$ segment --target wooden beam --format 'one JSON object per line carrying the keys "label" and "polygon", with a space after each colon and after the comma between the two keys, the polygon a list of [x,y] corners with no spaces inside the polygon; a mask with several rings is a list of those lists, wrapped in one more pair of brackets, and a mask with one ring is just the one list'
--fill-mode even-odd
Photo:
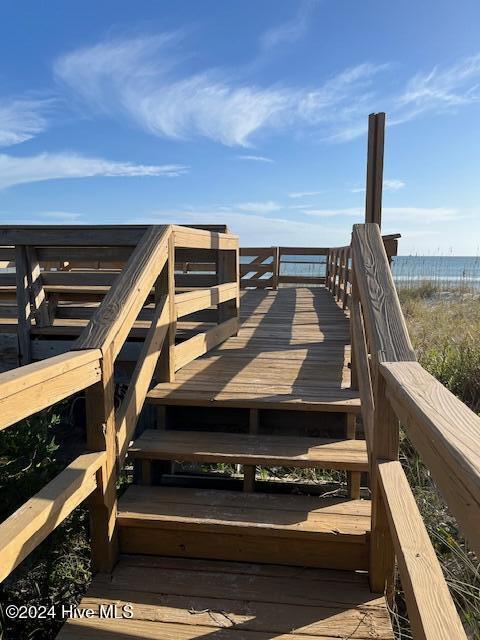
{"label": "wooden beam", "polygon": [[116,484],[116,446],[114,393],[115,389],[113,347],[113,343],[103,355],[102,362],[102,376],[100,381],[88,389],[86,395],[86,417],[87,447],[93,451],[105,452],[105,463],[98,473],[97,488],[89,499],[90,529],[91,539],[92,559],[93,571],[110,572],[115,565],[118,553],[118,543],[116,525],[117,507]]}
{"label": "wooden beam", "polygon": [[401,582],[407,604],[408,615],[414,638],[426,640],[466,640],[466,635],[452,599],[441,568],[406,477],[399,462],[385,462],[379,464],[379,478],[390,529],[392,533],[400,574]]}
{"label": "wooden beam", "polygon": [[100,364],[101,352],[97,350],[89,350],[84,352],[70,352],[0,374],[0,429],[3,429],[35,413],[60,401],[69,396],[98,382],[101,376]]}
{"label": "wooden beam", "polygon": [[135,320],[168,258],[168,239],[171,233],[171,226],[153,226],[146,233],[132,254],[127,264],[120,274],[115,284],[109,291],[101,303],[96,312],[76,343],[75,349],[99,348],[105,353],[113,343],[112,357],[115,359],[127,337]]}
{"label": "wooden beam", "polygon": [[198,334],[180,344],[175,346],[175,370],[178,370],[193,360],[202,355],[228,338],[233,335],[238,331],[238,320],[236,317],[230,319],[215,327],[203,333]]}
{"label": "wooden beam", "polygon": [[99,247],[110,246],[135,246],[142,238],[149,227],[145,225],[59,225],[0,225],[0,245],[4,246],[21,245],[28,245],[38,247],[94,246]]}
{"label": "wooden beam", "polygon": [[449,508],[457,520],[463,533],[476,553],[480,556],[480,455],[479,450],[480,418],[417,363],[386,363],[380,366],[380,372],[387,384],[387,395],[408,435],[430,471]]}
{"label": "wooden beam", "polygon": [[71,463],[58,475],[34,496],[25,503],[0,525],[0,556],[2,560],[0,567],[0,581],[4,580],[22,561],[35,548],[86,498],[95,490],[97,485],[96,474],[105,461],[105,452],[81,455]]}
{"label": "wooden beam", "polygon": [[384,145],[385,125],[385,113],[369,114],[368,127],[368,148],[367,167],[366,190],[366,204],[365,223],[375,223],[381,226],[382,199],[383,175]]}
{"label": "wooden beam", "polygon": [[158,358],[169,327],[169,318],[170,308],[168,296],[163,296],[157,305],[152,323],[147,335],[141,352],[130,380],[127,392],[117,413],[116,421],[117,445],[119,467],[122,466],[129,444],[133,438],[136,425],[145,401],[157,363]]}
{"label": "wooden beam", "polygon": [[36,326],[42,327],[51,324],[49,312],[47,307],[47,303],[40,266],[37,253],[34,247],[26,247],[26,253],[28,268],[30,276],[31,301],[33,305]]}
{"label": "wooden beam", "polygon": [[200,290],[181,293],[175,295],[176,317],[180,318],[201,310],[207,309],[210,307],[236,298],[237,294],[237,286],[236,282],[228,282],[223,284],[217,285],[206,290]]}
{"label": "wooden beam", "polygon": [[238,236],[231,234],[221,233],[184,227],[173,225],[172,228],[175,240],[175,247],[203,249],[221,249],[225,250],[238,248]]}
{"label": "wooden beam", "polygon": [[155,284],[155,300],[157,311],[163,299],[166,295],[168,307],[168,324],[166,337],[162,342],[163,346],[157,359],[155,371],[155,377],[158,382],[173,382],[175,379],[175,342],[177,322],[177,317],[175,299],[175,286],[176,284],[174,272],[175,251],[174,238],[172,233],[168,240],[168,259],[163,268]]}

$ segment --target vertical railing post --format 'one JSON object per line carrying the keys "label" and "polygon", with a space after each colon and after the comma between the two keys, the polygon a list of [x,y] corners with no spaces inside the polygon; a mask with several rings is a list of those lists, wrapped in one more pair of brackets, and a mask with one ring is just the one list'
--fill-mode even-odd
{"label": "vertical railing post", "polygon": [[101,361],[102,377],[100,381],[86,390],[86,416],[87,448],[92,451],[106,451],[106,460],[104,465],[97,473],[97,488],[89,499],[90,529],[93,571],[111,572],[115,564],[118,553],[118,540],[116,526],[117,505],[116,488],[116,441],[114,395],[115,386],[114,379],[114,364],[112,354],[112,347],[106,350]]}
{"label": "vertical railing post", "polygon": [[218,313],[218,323],[220,324],[225,321],[236,317],[238,324],[239,312],[239,306],[240,302],[239,297],[240,276],[239,269],[239,249],[237,245],[236,249],[218,250],[218,284],[230,282],[236,282],[237,286],[237,294],[235,298],[217,305]]}
{"label": "vertical railing post", "polygon": [[169,325],[161,353],[159,357],[154,377],[159,382],[174,382],[175,378],[175,348],[176,322],[175,287],[175,241],[174,234],[171,232],[168,242],[168,258],[163,269],[156,282],[155,287],[155,304],[157,304],[164,295],[168,295],[169,317]]}
{"label": "vertical railing post", "polygon": [[15,245],[15,252],[16,295],[17,307],[17,333],[19,357],[19,365],[25,365],[31,363],[31,336],[32,310],[30,292],[30,285],[31,277],[29,273],[28,261],[26,247],[22,245]]}
{"label": "vertical railing post", "polygon": [[273,272],[272,276],[273,280],[273,290],[277,290],[279,285],[280,265],[280,258],[281,260],[280,252],[280,248],[277,246],[273,248]]}
{"label": "vertical railing post", "polygon": [[399,446],[399,422],[386,395],[385,381],[378,371],[378,363],[374,363],[374,410],[372,446],[370,460],[370,475],[372,499],[372,515],[370,545],[369,579],[372,592],[381,593],[386,592],[387,598],[391,602],[393,594],[395,563],[395,554],[384,503],[378,477],[378,461],[387,461],[398,460]]}

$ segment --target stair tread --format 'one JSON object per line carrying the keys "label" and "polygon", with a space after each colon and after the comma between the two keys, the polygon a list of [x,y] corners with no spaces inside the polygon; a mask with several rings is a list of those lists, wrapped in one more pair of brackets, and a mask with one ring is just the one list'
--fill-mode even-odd
{"label": "stair tread", "polygon": [[147,402],[155,404],[172,405],[211,406],[209,405],[256,408],[302,409],[302,410],[356,413],[360,412],[360,400],[358,391],[347,388],[305,388],[295,385],[277,385],[270,383],[264,385],[254,384],[223,384],[220,389],[216,382],[206,383],[192,381],[187,382],[167,383],[160,383],[150,390],[147,396]]}
{"label": "stair tread", "polygon": [[131,640],[161,639],[166,640],[191,640],[210,637],[264,640],[268,638],[287,640],[330,640],[344,638],[393,640],[393,633],[384,595],[371,594],[367,575],[351,571],[342,571],[262,564],[135,555],[121,556],[112,575],[97,574],[79,605],[79,609],[98,609],[100,603],[116,603],[119,610],[125,604],[134,602],[132,619],[109,619],[98,616],[69,618],[57,638],[63,640],[127,638]]}
{"label": "stair tread", "polygon": [[149,429],[133,442],[128,454],[136,458],[231,463],[270,466],[268,465],[307,467],[320,467],[358,471],[368,471],[368,459],[365,441],[302,437],[212,432],[160,430]]}
{"label": "stair tread", "polygon": [[284,537],[332,538],[346,541],[364,543],[370,528],[370,501],[338,498],[323,498],[307,496],[257,493],[244,493],[232,491],[192,489],[188,488],[138,486],[133,484],[120,499],[118,506],[118,523],[120,527],[149,527],[171,529],[179,526],[183,529],[229,533],[238,533]]}

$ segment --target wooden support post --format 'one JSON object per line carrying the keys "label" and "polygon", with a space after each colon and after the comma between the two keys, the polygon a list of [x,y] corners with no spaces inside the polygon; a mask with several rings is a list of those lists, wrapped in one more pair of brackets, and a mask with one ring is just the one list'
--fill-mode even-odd
{"label": "wooden support post", "polygon": [[272,287],[274,291],[278,289],[280,270],[280,250],[278,246],[273,248],[273,253],[272,276]]}
{"label": "wooden support post", "polygon": [[175,351],[176,317],[175,294],[175,278],[174,274],[175,254],[174,235],[171,234],[168,241],[168,259],[162,271],[155,284],[155,304],[158,304],[162,296],[167,295],[169,308],[169,327],[166,335],[161,353],[159,357],[154,377],[159,382],[174,382],[175,378]]}
{"label": "wooden support post", "polygon": [[[244,465],[243,469],[244,475],[244,481],[243,488],[245,492],[255,492],[255,486],[256,466],[252,465]],[[259,425],[258,418],[258,409],[251,408],[249,415],[249,434],[257,434]]]}
{"label": "wooden support post", "polygon": [[86,414],[87,446],[90,451],[106,451],[106,461],[97,474],[97,488],[89,499],[91,544],[92,552],[92,562],[94,571],[111,572],[115,564],[118,553],[118,543],[116,527],[117,504],[116,489],[116,439],[114,397],[114,365],[111,347],[104,354],[102,361],[102,377],[100,381],[86,390]]}
{"label": "wooden support post", "polygon": [[16,289],[17,309],[17,330],[19,353],[19,365],[25,365],[31,363],[31,346],[30,337],[32,314],[29,285],[30,279],[26,247],[22,245],[15,245],[15,252]]}
{"label": "wooden support post", "polygon": [[333,253],[333,260],[332,283],[332,294],[335,298],[337,294],[337,289],[338,283],[337,285],[338,263],[338,250],[334,248]]}
{"label": "wooden support post", "polygon": [[[361,477],[361,472],[355,471],[347,471],[347,484],[349,497],[352,499],[360,499]],[[346,418],[347,426],[347,439],[356,439],[356,418],[355,414],[347,414]]]}
{"label": "wooden support post", "polygon": [[[218,252],[217,281],[220,284],[231,282],[236,282],[239,290],[239,248],[232,250],[223,250]],[[237,291],[237,297],[217,305],[218,313],[218,325],[230,319],[239,317],[239,291]]]}
{"label": "wooden support post", "polygon": [[384,379],[377,371],[375,378],[375,401],[373,435],[370,475],[372,496],[372,518],[370,544],[370,556],[369,577],[371,590],[375,593],[382,593],[386,591],[387,597],[391,603],[393,596],[393,588],[395,565],[395,553],[384,502],[378,476],[378,461],[398,460],[399,440],[399,422],[386,395],[386,387]]}
{"label": "wooden support post", "polygon": [[47,302],[42,280],[41,272],[36,250],[34,247],[26,247],[26,252],[28,268],[28,272],[30,277],[30,283],[31,300],[36,326],[43,327],[50,325],[50,317],[47,306]]}
{"label": "wooden support post", "polygon": [[148,459],[141,459],[141,484],[147,486],[152,485],[152,461]]}
{"label": "wooden support post", "polygon": [[366,202],[365,223],[375,223],[381,226],[382,201],[383,175],[384,149],[385,123],[385,113],[369,114],[368,129],[368,146],[367,167],[366,190]]}

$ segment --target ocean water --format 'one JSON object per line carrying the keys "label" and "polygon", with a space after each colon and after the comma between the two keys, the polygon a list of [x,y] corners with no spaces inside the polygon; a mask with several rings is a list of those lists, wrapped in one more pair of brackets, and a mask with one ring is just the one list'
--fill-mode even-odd
{"label": "ocean water", "polygon": [[[396,283],[401,287],[414,287],[422,283],[431,283],[441,288],[447,289],[459,287],[475,291],[480,290],[480,256],[397,256],[393,258],[392,271]],[[282,259],[280,275],[291,275],[324,276],[326,269],[326,256],[286,256]],[[264,277],[268,277],[271,275],[266,273]]]}

